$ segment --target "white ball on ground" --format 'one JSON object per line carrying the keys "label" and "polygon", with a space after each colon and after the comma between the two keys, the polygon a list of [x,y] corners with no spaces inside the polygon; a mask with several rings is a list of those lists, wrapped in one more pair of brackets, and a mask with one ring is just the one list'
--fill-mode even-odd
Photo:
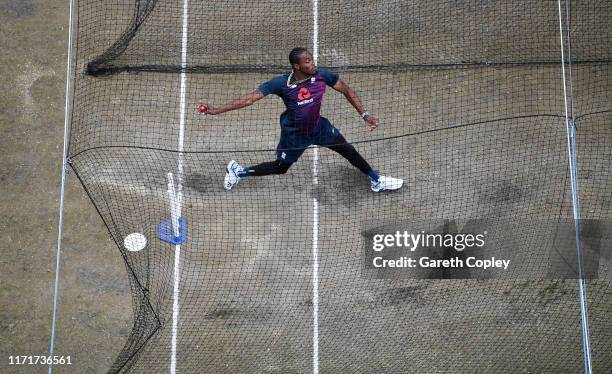
{"label": "white ball on ground", "polygon": [[145,236],[143,234],[135,232],[128,235],[124,239],[124,247],[129,251],[133,252],[142,250],[146,245],[147,241]]}

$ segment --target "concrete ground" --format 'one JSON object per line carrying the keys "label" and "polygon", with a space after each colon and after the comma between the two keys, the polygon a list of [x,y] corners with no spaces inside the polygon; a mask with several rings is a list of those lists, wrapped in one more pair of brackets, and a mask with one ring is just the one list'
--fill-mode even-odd
{"label": "concrete ground", "polygon": [[[448,214],[485,215],[505,211],[517,214],[546,214],[559,204],[564,186],[563,144],[546,138],[563,123],[557,119],[533,121],[527,130],[519,120],[502,122],[511,129],[496,143],[487,143],[487,128],[455,129],[455,152],[443,153],[448,139],[436,135],[357,145],[367,157],[380,161],[380,167],[402,173],[410,187],[380,199],[368,193],[367,181],[327,150],[320,150],[320,186],[312,186],[312,150],[284,177],[246,181],[229,196],[202,164],[221,170],[234,149],[268,149],[274,142],[279,101],[268,98],[258,106],[264,116],[242,131],[238,126],[251,119],[244,111],[202,121],[198,113],[188,113],[187,150],[218,150],[218,154],[191,154],[186,157],[186,215],[191,218],[192,241],[184,249],[178,372],[236,372],[311,372],[311,238],[312,196],[320,202],[321,294],[321,372],[340,372],[351,364],[361,372],[398,372],[394,364],[418,372],[471,371],[495,372],[511,366],[522,372],[579,371],[581,360],[575,283],[536,284],[528,281],[485,284],[474,281],[386,281],[360,274],[360,249],[368,229],[393,227],[404,212],[430,217],[441,210]],[[40,372],[42,368],[8,366],[6,356],[47,353],[49,341],[62,141],[67,9],[61,2],[1,1],[2,44],[16,53],[2,55],[2,115],[4,168],[2,173],[2,246],[7,246],[2,259],[1,370],[9,372]],[[74,365],[55,372],[106,372],[127,340],[132,324],[132,300],[125,267],[116,245],[73,173],[69,174],[66,198],[60,308],[56,354],[72,355]],[[380,129],[378,137],[389,137],[436,128],[427,118],[453,113],[443,124],[489,119],[520,114],[560,112],[559,70],[551,66],[528,72],[519,67],[489,71],[490,83],[477,102],[470,99],[477,89],[466,72],[410,72],[393,75],[400,87],[393,100],[384,101],[374,93],[393,88],[387,75],[345,75],[364,96],[388,126]],[[178,76],[147,73],[103,78],[80,77],[79,97],[96,99],[80,101],[73,155],[92,146],[117,142],[172,149],[176,145]],[[121,220],[112,234],[119,240],[134,227],[150,230],[165,211],[165,172],[175,167],[175,153],[159,151],[99,151],[75,157],[75,165],[97,198],[112,196],[114,217]],[[171,312],[172,252],[158,243],[147,249],[147,260],[134,253],[126,259],[142,267],[152,258],[150,296],[165,323]],[[188,80],[189,107],[204,99],[217,103],[245,91],[264,76],[191,76]],[[606,349],[611,336],[609,283],[594,283],[592,288],[597,367],[604,369],[612,364]],[[150,372],[169,365],[170,328],[166,323],[140,355],[134,372]],[[370,140],[349,106],[337,96],[331,96],[324,108],[352,142]],[[584,100],[590,112],[608,108],[610,72],[604,68],[598,80],[589,81]],[[599,158],[588,164],[596,182],[610,183]],[[604,151],[612,133],[604,131],[583,144]],[[239,154],[243,161],[250,164],[271,157],[270,151]],[[602,190],[594,188],[585,206],[598,213]],[[504,168],[493,178],[482,172],[494,156]],[[244,135],[238,146],[225,142],[229,133]],[[515,107],[510,99],[524,92],[530,94]],[[601,126],[610,116],[584,122]],[[269,194],[270,183],[283,188],[275,194]],[[210,98],[203,87],[212,87],[217,96]],[[325,48],[332,60],[344,58]],[[232,90],[215,90],[220,81]],[[475,162],[465,166],[460,160],[471,158]],[[541,151],[551,157],[533,158]],[[206,21],[209,12],[195,15]],[[267,23],[265,11],[256,14]],[[577,74],[596,74],[585,68]],[[413,129],[405,131],[404,118]]]}

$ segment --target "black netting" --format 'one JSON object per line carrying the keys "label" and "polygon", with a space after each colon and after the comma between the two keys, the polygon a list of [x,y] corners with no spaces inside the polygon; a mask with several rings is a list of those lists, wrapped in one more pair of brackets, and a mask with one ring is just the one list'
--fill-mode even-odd
{"label": "black netting", "polygon": [[[572,203],[566,131],[566,96],[571,123],[575,121],[578,179],[585,253],[596,260],[597,279],[586,281],[594,372],[606,372],[612,369],[612,288],[610,283],[612,196],[612,7],[605,1],[561,1],[565,62],[561,61],[560,19],[558,1],[365,1],[323,0],[316,2],[160,0],[78,1],[77,54],[69,153],[70,163],[102,217],[125,260],[133,293],[134,329],[110,372],[152,373],[169,371],[201,373],[308,373],[318,364],[321,373],[490,372],[580,372],[583,368],[580,304],[577,279],[545,279],[552,256],[574,237]],[[297,45],[317,52],[317,65],[336,73],[357,92],[368,110],[380,120],[380,128],[371,133],[345,97],[329,88],[321,110],[379,173],[404,178],[404,187],[396,192],[372,193],[369,180],[337,154],[323,147],[309,150],[283,175],[246,178],[229,192],[222,187],[226,164],[234,158],[245,166],[274,160],[283,102],[272,95],[247,108],[211,117],[196,111],[200,101],[217,106],[256,89],[260,83],[290,71],[286,55]],[[364,250],[372,233],[419,226],[431,229],[509,232],[505,242],[489,249],[498,256],[511,256],[523,265],[496,279],[421,279],[417,277],[384,277],[364,266]],[[187,221],[187,241],[178,248],[158,239],[158,223],[171,217],[168,172],[182,188],[181,214]],[[147,237],[147,247],[138,251],[127,251],[123,240],[135,231]],[[452,273],[429,278],[466,278]],[[567,96],[561,68],[566,67]]]}

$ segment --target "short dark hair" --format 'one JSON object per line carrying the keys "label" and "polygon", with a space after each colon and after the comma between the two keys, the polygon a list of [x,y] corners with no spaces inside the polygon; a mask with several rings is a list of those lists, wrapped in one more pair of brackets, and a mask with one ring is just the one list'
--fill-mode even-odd
{"label": "short dark hair", "polygon": [[305,48],[301,47],[296,47],[291,50],[289,54],[289,61],[291,65],[300,63],[299,62],[299,58],[301,54],[309,51]]}

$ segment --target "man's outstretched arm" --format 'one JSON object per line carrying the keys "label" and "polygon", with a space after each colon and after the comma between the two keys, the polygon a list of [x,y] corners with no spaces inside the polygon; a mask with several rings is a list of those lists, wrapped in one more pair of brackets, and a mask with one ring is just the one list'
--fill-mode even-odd
{"label": "man's outstretched arm", "polygon": [[[344,82],[340,78],[333,87],[336,91],[341,92],[357,111],[361,115],[366,112],[360,99],[354,91]],[[370,131],[375,130],[379,125],[379,121],[374,117],[370,115],[366,115],[362,118],[366,121]]]}
{"label": "man's outstretched arm", "polygon": [[207,108],[205,114],[215,115],[223,113],[228,111],[240,109],[244,107],[252,105],[255,102],[263,98],[264,94],[259,90],[256,90],[235,100],[229,103],[223,105],[219,107],[214,107],[205,104]]}

